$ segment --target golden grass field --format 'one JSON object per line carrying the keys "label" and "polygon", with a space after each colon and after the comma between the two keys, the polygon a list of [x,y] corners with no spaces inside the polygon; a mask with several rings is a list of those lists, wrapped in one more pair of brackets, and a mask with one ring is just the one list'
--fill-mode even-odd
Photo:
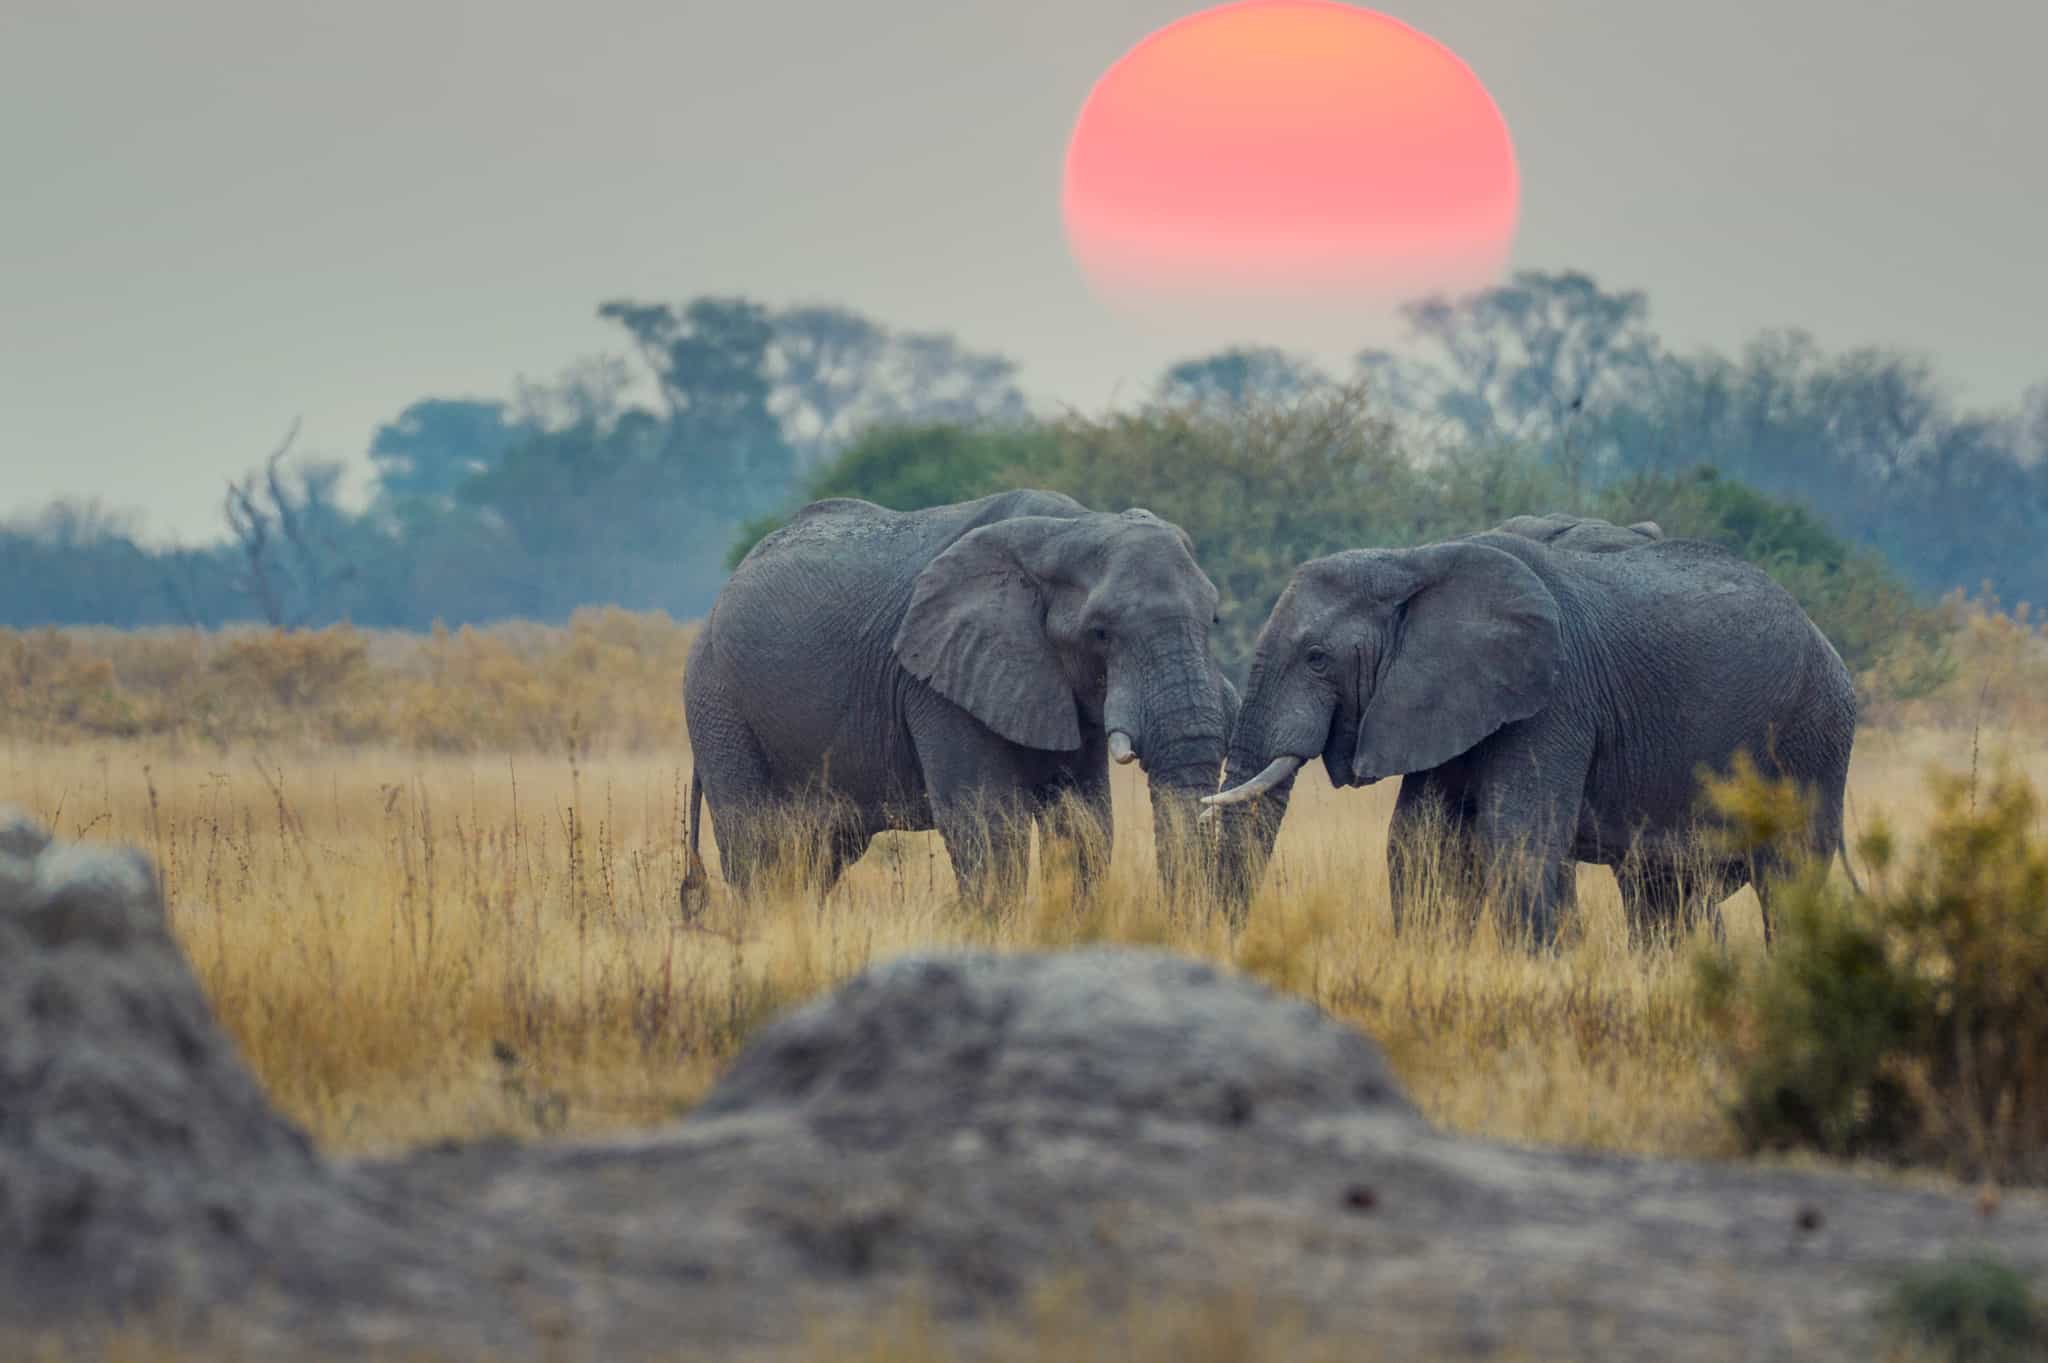
{"label": "golden grass field", "polygon": [[[1246,969],[1375,1035],[1421,1108],[1447,1128],[1504,1139],[1703,1157],[1736,1153],[1723,1108],[1730,1078],[1697,1003],[1693,966],[1710,935],[1630,949],[1610,873],[1582,867],[1578,926],[1560,954],[1533,958],[1483,925],[1469,942],[1438,922],[1391,933],[1383,843],[1395,785],[1334,793],[1316,767],[1304,772],[1273,862],[1242,936],[1160,900],[1141,776],[1115,771],[1118,839],[1105,889],[1083,904],[1061,878],[1036,872],[1024,903],[994,924],[958,911],[944,849],[930,833],[883,837],[826,900],[796,888],[741,911],[717,885],[702,917],[686,922],[678,907],[688,769],[678,683],[691,627],[601,610],[554,631],[524,626],[410,638],[337,630],[297,636],[0,632],[0,801],[18,803],[63,837],[133,843],[156,857],[175,929],[218,1013],[274,1101],[329,1153],[352,1156],[489,1136],[545,1140],[661,1123],[687,1111],[759,1023],[884,956],[928,946],[1055,947],[1107,940],[1161,945]],[[1869,706],[1851,778],[1851,836],[1882,816],[1909,842],[1933,812],[1928,770],[1989,771],[2001,760],[2048,788],[2048,652],[2032,619],[1977,610],[1962,621],[1956,677],[1932,695]],[[1369,1346],[1318,1351],[1248,1298],[1155,1308],[1104,1323],[1051,1293],[1001,1357],[1208,1361],[1375,1356]],[[801,1356],[933,1362],[955,1357],[914,1304]],[[1729,901],[1727,950],[1760,950],[1754,895]],[[164,1358],[146,1338],[107,1357]]]}
{"label": "golden grass field", "polygon": [[[1157,892],[1141,777],[1116,772],[1118,839],[1106,890],[1080,908],[1067,883],[1035,874],[1026,902],[994,924],[957,911],[945,851],[933,834],[885,835],[824,902],[798,888],[741,911],[718,887],[698,923],[677,911],[688,753],[580,759],[534,755],[454,756],[362,750],[171,752],[132,740],[52,746],[16,742],[0,753],[0,789],[65,836],[133,842],[157,856],[175,928],[220,1016],[276,1102],[331,1152],[353,1154],[492,1135],[539,1138],[656,1123],[686,1111],[758,1022],[882,957],[928,945],[1059,946],[1106,940],[1156,944],[1240,966],[1377,1036],[1422,1108],[1449,1128],[1521,1141],[1708,1156],[1732,1151],[1719,1108],[1723,1078],[1694,1007],[1689,955],[1708,939],[1629,949],[1610,873],[1581,868],[1581,930],[1556,958],[1534,958],[1483,929],[1467,944],[1431,927],[1391,933],[1383,842],[1394,786],[1337,793],[1307,770],[1246,931],[1235,941],[1220,923],[1178,913]],[[1969,769],[1974,743],[1996,742],[2038,783],[2048,782],[2048,745],[2008,735],[1920,729],[1863,733],[1851,778],[1852,819],[1885,815],[1908,834],[1926,816],[1926,769]],[[1746,889],[1728,904],[1729,950],[1757,949],[1756,901]]]}

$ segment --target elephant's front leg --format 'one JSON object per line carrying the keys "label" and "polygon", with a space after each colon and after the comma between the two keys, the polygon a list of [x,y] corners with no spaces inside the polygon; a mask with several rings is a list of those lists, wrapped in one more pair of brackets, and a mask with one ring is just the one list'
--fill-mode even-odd
{"label": "elephant's front leg", "polygon": [[1540,845],[1504,844],[1509,848],[1497,859],[1496,902],[1505,922],[1514,925],[1532,947],[1541,950],[1557,947],[1564,917],[1576,905],[1576,863],[1568,856]]}
{"label": "elephant's front leg", "polygon": [[1030,754],[1000,737],[957,708],[936,700],[912,718],[912,733],[935,825],[946,843],[963,901],[989,911],[1020,896],[1027,880],[1031,827],[1038,808],[1034,790],[1043,771],[1033,771]]}
{"label": "elephant's front leg", "polygon": [[1043,791],[1039,821],[1042,873],[1048,877],[1064,863],[1073,864],[1077,895],[1090,895],[1107,871],[1113,845],[1110,785],[1104,759],[1097,755],[1097,770],[1088,770],[1085,762],[1080,771]]}
{"label": "elephant's front leg", "polygon": [[1388,882],[1393,928],[1398,934],[1432,898],[1467,921],[1475,916],[1483,884],[1474,860],[1473,831],[1454,783],[1440,772],[1413,773],[1403,778],[1388,831],[1387,856]]}
{"label": "elephant's front leg", "polygon": [[1021,897],[1027,882],[1033,812],[1027,802],[1014,793],[978,792],[973,796],[952,801],[937,801],[936,822],[951,858],[962,901],[989,916]]}

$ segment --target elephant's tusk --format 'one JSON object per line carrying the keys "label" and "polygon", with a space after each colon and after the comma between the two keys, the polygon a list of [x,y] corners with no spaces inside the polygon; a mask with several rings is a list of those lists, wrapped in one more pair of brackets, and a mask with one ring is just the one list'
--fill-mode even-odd
{"label": "elephant's tusk", "polygon": [[1302,764],[1303,759],[1292,756],[1283,756],[1275,759],[1258,775],[1236,787],[1203,798],[1201,803],[1211,808],[1216,808],[1244,803],[1263,795],[1291,776]]}
{"label": "elephant's tusk", "polygon": [[1108,736],[1108,754],[1117,764],[1128,764],[1138,759],[1130,737],[1122,731],[1111,731]]}

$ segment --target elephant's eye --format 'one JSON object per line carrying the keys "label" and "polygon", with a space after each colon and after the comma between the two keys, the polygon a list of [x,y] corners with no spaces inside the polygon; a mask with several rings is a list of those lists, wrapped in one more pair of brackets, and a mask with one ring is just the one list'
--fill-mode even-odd
{"label": "elephant's eye", "polygon": [[1109,633],[1107,629],[1102,627],[1094,627],[1090,632],[1095,641],[1102,644],[1106,644],[1109,640]]}
{"label": "elephant's eye", "polygon": [[1324,671],[1328,663],[1328,654],[1321,646],[1311,646],[1306,653],[1306,659],[1307,665],[1312,672],[1319,673]]}

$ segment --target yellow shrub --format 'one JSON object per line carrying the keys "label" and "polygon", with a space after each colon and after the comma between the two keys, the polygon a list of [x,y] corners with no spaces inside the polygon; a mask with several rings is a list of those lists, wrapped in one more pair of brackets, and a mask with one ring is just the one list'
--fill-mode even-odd
{"label": "yellow shrub", "polygon": [[601,750],[619,752],[679,750],[685,740],[680,682],[694,630],[662,616],[606,608],[580,611],[560,629],[523,623],[412,635],[372,634],[343,625],[315,631],[238,630],[212,634],[184,630],[129,634],[94,630],[0,631],[0,737],[57,743],[116,737],[153,737],[218,746],[369,746],[440,752]]}
{"label": "yellow shrub", "polygon": [[[1859,843],[1875,876],[1868,895],[1852,894],[1828,878],[1825,865],[1808,867],[1776,891],[1782,939],[1768,957],[1741,959],[1715,954],[1701,960],[1703,1003],[1739,1082],[1732,1115],[1751,1148],[1813,1147],[1834,1154],[1863,1155],[1944,1166],[1966,1175],[2048,1182],[2048,845],[2040,831],[2038,800],[2029,782],[2007,771],[1981,792],[1964,776],[1936,776],[1937,812],[1923,844],[1906,860],[1882,823]],[[1752,773],[1732,779],[1718,794],[1723,809],[1763,810],[1775,803]],[[1756,831],[1781,821],[1772,815],[1735,821]]]}
{"label": "yellow shrub", "polygon": [[2024,602],[2007,611],[1988,590],[1974,598],[1955,592],[1941,605],[1947,626],[1938,646],[1912,640],[1880,661],[1862,688],[1876,700],[1867,718],[1890,724],[2040,733],[2048,729],[2048,621]]}

